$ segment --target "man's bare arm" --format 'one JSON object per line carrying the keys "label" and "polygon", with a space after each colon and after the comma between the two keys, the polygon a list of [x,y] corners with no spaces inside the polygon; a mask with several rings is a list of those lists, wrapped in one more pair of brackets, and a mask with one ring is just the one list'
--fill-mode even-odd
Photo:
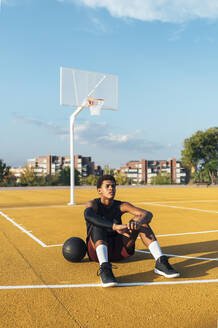
{"label": "man's bare arm", "polygon": [[143,209],[136,207],[133,205],[127,202],[125,202],[121,204],[120,208],[122,212],[128,213],[133,215],[133,217],[129,222],[127,225],[129,230],[131,231],[134,230],[138,230],[142,225],[150,223],[153,215],[152,214],[152,213]]}

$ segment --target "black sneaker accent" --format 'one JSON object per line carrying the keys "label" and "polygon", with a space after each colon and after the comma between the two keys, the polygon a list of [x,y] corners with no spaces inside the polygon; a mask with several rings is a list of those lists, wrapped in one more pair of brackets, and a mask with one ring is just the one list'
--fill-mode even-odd
{"label": "black sneaker accent", "polygon": [[102,263],[98,272],[97,273],[98,277],[100,275],[101,280],[102,282],[102,286],[105,287],[113,287],[117,285],[118,284],[116,279],[113,274],[112,269],[112,265],[110,263],[106,262],[105,262],[103,263]]}
{"label": "black sneaker accent", "polygon": [[180,273],[175,270],[169,263],[168,261],[168,257],[164,255],[157,259],[155,267],[154,272],[160,275],[162,275],[167,278],[172,278],[179,277],[180,275]]}

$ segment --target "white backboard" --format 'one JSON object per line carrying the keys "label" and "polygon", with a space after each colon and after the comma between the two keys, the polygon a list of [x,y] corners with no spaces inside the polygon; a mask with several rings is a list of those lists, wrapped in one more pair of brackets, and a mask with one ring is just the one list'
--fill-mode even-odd
{"label": "white backboard", "polygon": [[60,104],[63,106],[70,106],[75,107],[82,106],[87,99],[104,99],[104,103],[102,109],[118,110],[118,76],[100,73],[84,71],[80,70],[62,67],[60,69]]}

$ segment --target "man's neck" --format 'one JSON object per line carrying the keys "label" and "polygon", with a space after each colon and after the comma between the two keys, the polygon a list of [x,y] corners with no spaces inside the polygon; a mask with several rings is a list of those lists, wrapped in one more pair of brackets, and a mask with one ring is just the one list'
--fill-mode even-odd
{"label": "man's neck", "polygon": [[109,199],[102,197],[101,198],[101,203],[106,206],[109,207],[113,205],[114,200],[113,199]]}

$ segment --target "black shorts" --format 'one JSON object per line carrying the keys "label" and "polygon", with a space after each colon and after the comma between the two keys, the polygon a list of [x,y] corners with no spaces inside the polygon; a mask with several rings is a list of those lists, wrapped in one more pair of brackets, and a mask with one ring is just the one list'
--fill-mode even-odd
{"label": "black shorts", "polygon": [[[120,234],[117,233],[115,234],[107,237],[108,253],[109,261],[118,261],[127,258],[135,253],[135,243],[130,247],[132,248],[126,248],[126,244],[129,240],[129,238]],[[87,244],[88,254],[90,261],[93,261],[98,262],[98,260],[95,248],[91,237],[90,235],[87,239]]]}

